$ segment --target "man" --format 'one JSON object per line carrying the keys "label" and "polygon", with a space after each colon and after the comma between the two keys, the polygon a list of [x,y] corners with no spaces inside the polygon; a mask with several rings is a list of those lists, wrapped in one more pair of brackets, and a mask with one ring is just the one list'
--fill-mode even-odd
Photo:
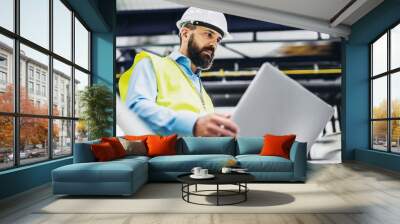
{"label": "man", "polygon": [[153,131],[161,135],[166,135],[175,133],[185,136],[236,136],[238,129],[237,125],[230,119],[229,115],[223,115],[215,113],[212,101],[204,89],[200,79],[201,70],[205,70],[211,67],[216,49],[221,40],[229,36],[226,19],[222,13],[190,7],[185,12],[177,24],[180,40],[180,49],[163,58],[143,51],[137,55],[131,68],[120,77],[119,85],[121,98],[129,108],[145,121]]}

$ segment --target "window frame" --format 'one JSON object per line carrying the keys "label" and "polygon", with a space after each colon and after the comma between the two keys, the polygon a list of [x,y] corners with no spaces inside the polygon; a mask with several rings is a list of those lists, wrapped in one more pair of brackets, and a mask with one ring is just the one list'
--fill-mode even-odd
{"label": "window frame", "polygon": [[[67,59],[53,51],[53,31],[54,33],[53,24],[53,0],[47,0],[49,5],[49,45],[48,49],[39,45],[20,35],[20,0],[14,0],[13,3],[14,16],[13,20],[14,32],[0,26],[0,34],[13,40],[13,60],[12,68],[14,83],[14,108],[13,112],[0,112],[0,116],[8,117],[12,117],[13,121],[13,149],[14,157],[13,166],[0,168],[0,172],[21,167],[45,162],[50,160],[63,158],[73,156],[75,139],[75,126],[80,117],[75,117],[75,108],[71,107],[71,113],[69,116],[53,115],[53,58],[71,67],[71,104],[74,105],[75,101],[75,90],[74,86],[75,78],[75,69],[87,74],[89,81],[88,86],[92,86],[91,56],[92,42],[91,44],[92,31],[84,21],[72,8],[65,0],[59,0],[71,13],[70,24],[71,22],[71,59]],[[20,89],[21,85],[20,74],[21,66],[20,57],[20,45],[22,44],[48,56],[48,73],[47,82],[45,86],[46,94],[48,98],[48,111],[46,115],[21,113],[20,108]],[[47,145],[48,155],[41,160],[36,162],[21,164],[20,157],[20,118],[43,118],[47,119],[48,125]],[[53,121],[60,120],[71,121],[71,154],[60,156],[54,156],[53,138]],[[75,63],[75,18],[81,23],[88,32],[88,70]],[[30,79],[29,69],[31,65],[27,63],[26,83],[31,80],[34,84],[39,83],[42,85],[41,75],[43,71],[39,72],[39,80],[36,80],[36,69],[33,70],[33,79]],[[41,93],[39,96],[43,97]]]}
{"label": "window frame", "polygon": [[[392,152],[392,141],[391,137],[392,121],[400,121],[400,117],[392,117],[392,113],[391,109],[392,105],[391,92],[391,82],[392,76],[399,72],[400,72],[400,67],[391,69],[391,32],[393,28],[400,25],[400,21],[397,21],[389,27],[385,29],[385,31],[380,34],[374,39],[368,43],[369,51],[369,89],[369,149],[375,151],[379,151],[394,154],[400,154],[400,152]],[[386,106],[387,114],[386,118],[373,118],[373,81],[377,79],[382,77],[386,77],[387,95],[387,104]],[[387,59],[386,71],[375,75],[373,73],[373,44],[383,36],[383,35],[387,34],[387,53],[386,51]],[[374,121],[386,121],[387,130],[386,131],[387,138],[386,139],[386,151],[381,150],[374,148],[373,135],[373,125],[372,125]]]}

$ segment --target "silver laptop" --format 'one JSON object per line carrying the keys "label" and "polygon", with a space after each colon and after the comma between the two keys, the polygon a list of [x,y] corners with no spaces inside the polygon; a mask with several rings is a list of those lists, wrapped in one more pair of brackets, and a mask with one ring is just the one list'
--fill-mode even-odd
{"label": "silver laptop", "polygon": [[239,131],[238,136],[263,136],[267,133],[277,135],[296,134],[296,140],[302,142],[307,142],[309,149],[334,113],[334,109],[329,105],[279,70],[268,63],[264,63],[242,97],[234,111],[232,118],[239,126]]}

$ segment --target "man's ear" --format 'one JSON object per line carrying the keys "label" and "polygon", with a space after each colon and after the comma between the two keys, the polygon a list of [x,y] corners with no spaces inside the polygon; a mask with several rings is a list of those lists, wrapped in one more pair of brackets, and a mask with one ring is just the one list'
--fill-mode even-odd
{"label": "man's ear", "polygon": [[190,34],[189,35],[190,31],[188,28],[184,27],[182,27],[180,33],[180,35],[183,41],[183,39],[188,39]]}

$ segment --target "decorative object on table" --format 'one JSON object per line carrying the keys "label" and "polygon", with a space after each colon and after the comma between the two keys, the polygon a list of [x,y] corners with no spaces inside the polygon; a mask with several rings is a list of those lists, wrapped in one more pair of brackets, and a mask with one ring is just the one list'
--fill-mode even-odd
{"label": "decorative object on table", "polygon": [[230,160],[227,160],[225,167],[236,167],[237,165],[237,161],[233,159],[228,159]]}
{"label": "decorative object on table", "polygon": [[82,110],[81,111],[81,118],[87,126],[88,132],[88,136],[89,140],[97,139],[105,136],[109,136],[112,134],[108,131],[112,125],[113,121],[111,119],[113,116],[113,97],[112,93],[109,88],[104,85],[100,84],[96,84],[87,87],[79,93],[79,106]]}
{"label": "decorative object on table", "polygon": [[230,173],[232,172],[232,168],[240,168],[239,164],[238,164],[237,160],[233,159],[230,159],[226,161],[226,162],[221,169],[221,173]]}
{"label": "decorative object on table", "polygon": [[221,172],[224,173],[230,173],[232,170],[232,168],[228,167],[222,167]]}
{"label": "decorative object on table", "polygon": [[213,174],[207,174],[209,173],[201,175],[196,175],[192,174],[191,173],[190,178],[195,179],[211,179],[215,177]]}
{"label": "decorative object on table", "polygon": [[248,170],[245,168],[234,168],[228,167],[224,167],[221,169],[221,173],[225,173],[224,174],[233,172],[240,173],[248,173]]}
{"label": "decorative object on table", "polygon": [[191,169],[192,174],[190,176],[191,178],[196,179],[209,179],[214,178],[214,175],[208,173],[208,169],[204,169],[201,167],[195,167]]}
{"label": "decorative object on table", "polygon": [[200,175],[200,170],[201,172],[202,167],[196,167],[192,168],[191,172],[195,175]]}

